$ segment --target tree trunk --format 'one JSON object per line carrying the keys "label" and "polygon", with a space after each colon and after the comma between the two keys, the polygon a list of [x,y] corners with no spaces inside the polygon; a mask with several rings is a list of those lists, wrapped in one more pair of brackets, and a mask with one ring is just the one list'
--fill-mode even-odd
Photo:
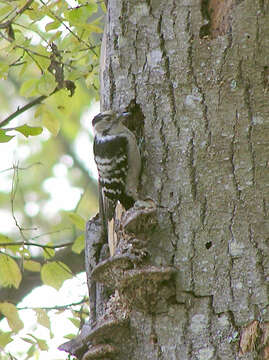
{"label": "tree trunk", "polygon": [[164,281],[158,305],[142,309],[134,305],[130,308],[128,333],[125,340],[128,351],[121,350],[116,359],[208,360],[213,359],[269,359],[269,311],[268,304],[269,254],[268,250],[269,158],[269,92],[269,3],[265,0],[230,0],[226,1],[206,0],[108,0],[106,38],[103,44],[103,63],[101,85],[102,109],[124,110],[128,108],[137,113],[142,133],[137,141],[142,145],[143,167],[139,197],[153,199],[157,207],[157,225],[151,233],[146,246],[150,253],[148,263],[158,268],[171,266],[177,271],[173,281]]}

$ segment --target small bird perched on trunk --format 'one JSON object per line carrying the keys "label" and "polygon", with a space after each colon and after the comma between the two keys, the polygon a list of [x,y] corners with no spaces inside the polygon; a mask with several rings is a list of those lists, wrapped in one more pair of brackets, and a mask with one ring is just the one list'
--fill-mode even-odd
{"label": "small bird perched on trunk", "polygon": [[95,161],[96,162],[99,176],[99,202],[100,214],[103,219],[104,232],[108,236],[108,240],[111,256],[115,251],[114,228],[112,231],[115,210],[118,200],[126,210],[133,206],[138,197],[137,191],[141,166],[141,159],[135,136],[122,122],[130,113],[124,113],[118,114],[113,111],[105,111],[95,116],[92,121],[95,135],[93,148]]}

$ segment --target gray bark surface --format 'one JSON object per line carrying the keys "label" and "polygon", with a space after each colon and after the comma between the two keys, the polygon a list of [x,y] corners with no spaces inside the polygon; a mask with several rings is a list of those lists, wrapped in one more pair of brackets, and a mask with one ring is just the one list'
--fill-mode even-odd
{"label": "gray bark surface", "polygon": [[[153,313],[143,312],[133,308],[130,315],[131,348],[128,359],[207,360],[214,359],[229,360],[239,358],[239,334],[255,319],[261,324],[269,322],[268,291],[269,269],[268,235],[269,177],[269,6],[267,1],[250,0],[240,1],[227,1],[225,9],[218,10],[216,1],[176,0],[109,0],[105,40],[103,46],[102,90],[102,109],[123,110],[131,106],[141,110],[144,118],[143,139],[143,170],[140,189],[140,198],[151,197],[157,204],[158,227],[151,237],[148,246],[151,256],[149,262],[156,266],[175,266],[178,270],[176,281],[176,296]],[[266,342],[245,349],[240,359],[266,359]],[[211,20],[206,10],[208,3],[212,5]],[[127,359],[125,352],[116,359]],[[219,17],[221,11],[225,16]]]}

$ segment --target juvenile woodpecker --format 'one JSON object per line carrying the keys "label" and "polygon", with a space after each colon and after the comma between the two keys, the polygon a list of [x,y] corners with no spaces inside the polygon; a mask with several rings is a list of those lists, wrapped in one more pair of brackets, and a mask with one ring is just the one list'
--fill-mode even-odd
{"label": "juvenile woodpecker", "polygon": [[139,176],[141,168],[141,159],[135,136],[122,122],[129,113],[118,114],[113,111],[107,111],[97,114],[93,119],[92,123],[95,135],[93,148],[95,161],[96,162],[99,176],[99,199],[100,213],[106,223],[113,218],[117,200],[121,203],[126,210],[130,208],[138,198],[137,190],[139,181]]}

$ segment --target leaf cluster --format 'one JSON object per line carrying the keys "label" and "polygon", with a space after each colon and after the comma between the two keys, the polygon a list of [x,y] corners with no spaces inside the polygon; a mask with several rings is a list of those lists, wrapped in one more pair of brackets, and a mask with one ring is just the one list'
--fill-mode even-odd
{"label": "leaf cluster", "polygon": [[[10,191],[0,189],[0,202],[2,210],[9,211],[14,223],[14,229],[8,232],[0,228],[0,288],[16,288],[19,292],[23,277],[28,273],[40,274],[41,282],[58,290],[65,280],[73,277],[74,273],[64,262],[55,259],[59,248],[69,247],[70,251],[80,254],[84,248],[84,239],[85,219],[95,211],[97,204],[96,182],[90,178],[88,171],[78,156],[75,145],[82,133],[80,119],[90,105],[99,98],[99,56],[104,13],[104,4],[96,0],[79,0],[74,8],[65,0],[14,0],[12,1],[0,1],[0,93],[1,103],[0,132],[0,153],[11,143],[15,141],[19,153],[24,151],[28,154],[21,160],[0,173],[1,178],[10,181]],[[72,211],[60,211],[53,217],[47,214],[48,204],[51,199],[45,186],[47,179],[54,179],[57,166],[65,167],[67,181],[73,189],[84,189],[80,198]],[[0,346],[3,350],[24,326],[15,304],[0,299],[0,315],[6,317],[10,329],[7,333],[0,331]],[[22,339],[30,345],[25,358],[38,357],[38,351],[48,350],[46,342],[31,333]],[[50,322],[46,309],[36,309],[37,322],[50,330]],[[34,215],[30,215],[26,210],[31,205],[39,208]],[[82,323],[80,316],[76,323]]]}

